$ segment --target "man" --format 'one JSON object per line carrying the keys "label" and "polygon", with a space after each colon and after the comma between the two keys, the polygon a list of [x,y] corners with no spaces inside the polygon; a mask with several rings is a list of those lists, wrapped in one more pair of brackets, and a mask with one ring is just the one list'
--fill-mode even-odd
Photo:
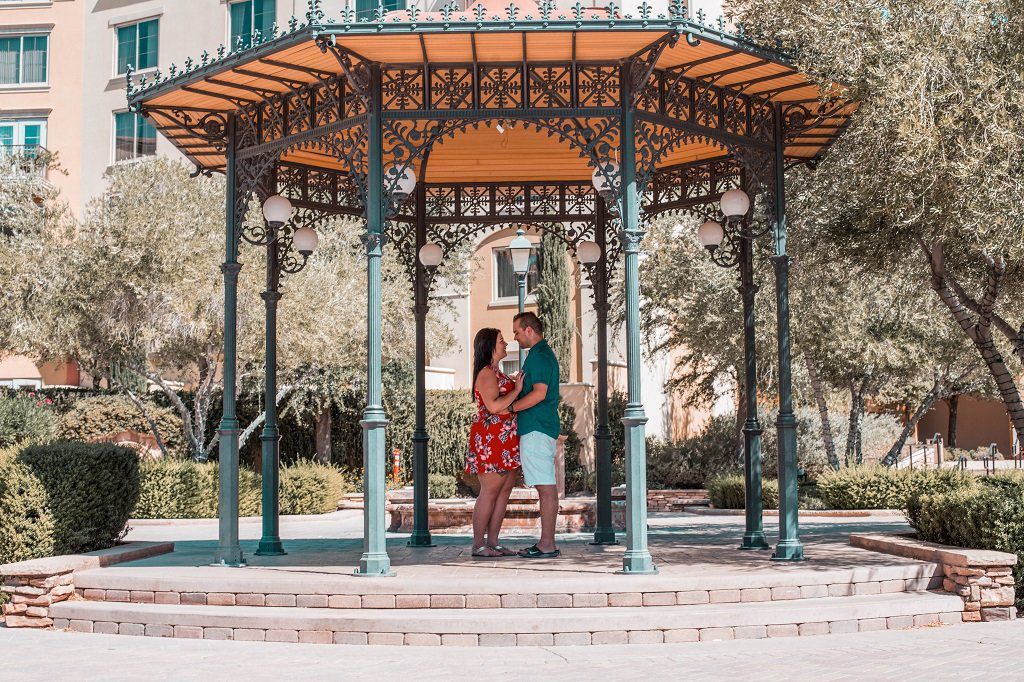
{"label": "man", "polygon": [[558,412],[559,394],[559,370],[557,358],[543,336],[543,324],[533,312],[522,312],[513,318],[513,334],[521,350],[530,350],[522,369],[524,376],[523,387],[519,397],[509,407],[510,412],[517,413],[521,463],[526,485],[535,487],[539,497],[541,521],[541,537],[538,543],[519,552],[520,556],[531,558],[556,558],[561,552],[555,547],[555,528],[559,504],[555,473],[556,442],[561,430]]}

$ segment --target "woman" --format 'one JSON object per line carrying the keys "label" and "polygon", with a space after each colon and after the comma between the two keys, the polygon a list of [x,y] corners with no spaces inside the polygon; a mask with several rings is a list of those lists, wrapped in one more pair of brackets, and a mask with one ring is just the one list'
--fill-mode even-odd
{"label": "woman", "polygon": [[466,473],[478,475],[480,486],[473,513],[473,557],[513,556],[517,553],[500,545],[498,540],[508,500],[520,466],[519,442],[515,415],[508,413],[508,407],[518,396],[522,388],[521,376],[514,381],[499,370],[499,363],[506,355],[507,345],[498,329],[484,328],[477,333],[474,342],[473,392],[478,408],[478,413],[471,426],[466,468]]}

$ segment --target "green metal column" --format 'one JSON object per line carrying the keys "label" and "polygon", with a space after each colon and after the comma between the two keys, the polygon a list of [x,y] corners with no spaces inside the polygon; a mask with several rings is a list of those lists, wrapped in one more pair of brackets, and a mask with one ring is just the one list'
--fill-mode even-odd
{"label": "green metal column", "polygon": [[414,293],[416,334],[415,349],[416,372],[415,379],[415,425],[412,438],[414,451],[413,466],[413,529],[407,545],[414,547],[434,547],[429,529],[429,503],[428,472],[429,437],[426,427],[426,399],[425,376],[426,354],[425,327],[429,306],[429,294],[426,269],[419,260],[419,250],[426,243],[425,184],[419,181],[415,191],[415,269]]}
{"label": "green metal column", "polygon": [[772,558],[776,560],[797,561],[804,559],[804,548],[799,538],[796,436],[796,420],[793,412],[788,281],[789,258],[786,252],[785,185],[785,168],[781,106],[776,103],[774,114],[775,154],[775,255],[772,260],[776,276],[779,382],[779,410],[777,425],[779,458],[778,467],[779,489],[779,540]]}
{"label": "green metal column", "polygon": [[593,279],[596,325],[598,370],[597,383],[597,417],[595,429],[596,509],[596,523],[593,544],[598,545],[618,544],[613,521],[611,487],[611,471],[612,467],[610,443],[608,380],[608,349],[607,324],[609,307],[608,300],[608,263],[606,253],[607,214],[603,199],[597,199],[596,204],[595,239],[601,250],[601,257],[594,267]]}
{"label": "green metal column", "polygon": [[260,438],[262,450],[262,536],[255,554],[261,556],[286,555],[280,538],[279,521],[279,495],[280,437],[278,428],[276,398],[277,360],[277,310],[280,294],[279,240],[281,225],[271,223],[272,236],[266,252],[266,289],[261,295],[265,303],[265,380],[264,399],[265,421]]}
{"label": "green metal column", "polygon": [[761,438],[762,430],[758,417],[757,394],[757,372],[755,324],[755,298],[758,288],[753,281],[753,239],[747,236],[740,236],[740,290],[743,306],[744,326],[745,374],[745,397],[746,419],[743,427],[744,441],[745,514],[746,527],[740,550],[769,549],[763,530],[762,474],[761,457]]}
{"label": "green metal column", "polygon": [[634,114],[631,83],[632,75],[631,63],[627,61],[621,68],[620,76],[622,105],[621,134],[621,161],[620,215],[622,222],[622,240],[625,259],[625,291],[627,350],[628,400],[624,415],[627,500],[626,505],[627,547],[623,560],[623,572],[643,574],[657,572],[648,549],[645,425],[647,421],[641,398],[641,356],[639,322],[639,245],[644,234],[639,219],[639,193],[636,178],[636,160]]}
{"label": "green metal column", "polygon": [[227,121],[226,182],[226,243],[225,260],[222,266],[224,286],[223,408],[219,432],[219,442],[218,547],[214,561],[217,565],[240,566],[245,564],[239,543],[238,514],[239,425],[236,413],[237,323],[237,293],[238,277],[241,266],[238,262],[238,216],[236,204],[237,183],[235,149],[235,118],[230,114]]}
{"label": "green metal column", "polygon": [[367,403],[360,423],[363,429],[364,497],[364,549],[356,575],[367,576],[391,576],[390,560],[386,548],[385,428],[388,422],[382,404],[382,283],[381,261],[384,238],[385,205],[382,148],[382,133],[381,70],[379,64],[370,64],[371,106],[367,116],[368,162],[366,203],[367,231],[364,238],[367,255],[367,285],[368,303],[367,326]]}
{"label": "green metal column", "polygon": [[516,274],[517,280],[518,310],[519,314],[525,311],[527,279],[527,274]]}

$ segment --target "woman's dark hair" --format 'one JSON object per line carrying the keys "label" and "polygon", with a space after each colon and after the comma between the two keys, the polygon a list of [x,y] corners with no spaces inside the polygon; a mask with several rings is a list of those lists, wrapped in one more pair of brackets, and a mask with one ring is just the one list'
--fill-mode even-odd
{"label": "woman's dark hair", "polygon": [[475,381],[480,371],[491,364],[498,337],[500,334],[500,330],[493,328],[482,328],[477,333],[474,340],[474,358],[471,391],[475,390]]}

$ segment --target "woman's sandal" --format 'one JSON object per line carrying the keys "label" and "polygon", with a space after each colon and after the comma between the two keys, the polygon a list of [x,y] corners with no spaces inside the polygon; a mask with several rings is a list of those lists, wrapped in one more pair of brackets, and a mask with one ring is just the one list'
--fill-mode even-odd
{"label": "woman's sandal", "polygon": [[499,558],[504,555],[500,553],[490,554],[483,552],[492,552],[496,551],[495,549],[485,545],[476,547],[472,550],[471,556],[477,558]]}
{"label": "woman's sandal", "polygon": [[498,545],[490,546],[489,549],[499,552],[500,557],[506,557],[517,556],[518,552],[499,544]]}

